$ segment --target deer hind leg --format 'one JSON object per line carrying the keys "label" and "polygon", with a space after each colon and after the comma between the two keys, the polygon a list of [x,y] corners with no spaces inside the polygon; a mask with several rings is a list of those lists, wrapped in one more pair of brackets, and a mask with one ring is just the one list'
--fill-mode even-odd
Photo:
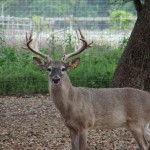
{"label": "deer hind leg", "polygon": [[87,143],[87,139],[88,131],[89,130],[85,129],[84,130],[80,132],[79,137],[79,150],[86,150]]}
{"label": "deer hind leg", "polygon": [[149,149],[147,150],[150,150],[150,121],[145,125],[144,132],[144,137],[146,141],[149,146]]}
{"label": "deer hind leg", "polygon": [[141,150],[148,150],[149,146],[146,140],[145,141],[144,132],[144,127],[140,125],[137,123],[129,123],[128,125],[129,129],[134,137],[135,137],[136,140],[140,149]]}

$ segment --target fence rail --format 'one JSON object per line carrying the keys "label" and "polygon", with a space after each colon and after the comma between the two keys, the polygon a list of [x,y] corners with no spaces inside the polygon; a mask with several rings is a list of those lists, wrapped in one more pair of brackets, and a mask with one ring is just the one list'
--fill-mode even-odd
{"label": "fence rail", "polygon": [[[1,26],[5,29],[30,29],[34,28],[34,27],[37,23],[39,27],[40,25],[40,28],[45,27],[43,26],[47,25],[51,28],[60,28],[67,24],[70,26],[74,26],[76,23],[79,24],[81,23],[79,22],[93,22],[93,21],[98,23],[104,26],[101,27],[103,27],[106,25],[103,25],[111,19],[108,17],[76,17],[72,16],[68,17],[63,17],[59,18],[59,17],[52,18],[48,18],[40,17],[35,19],[27,18],[22,18],[6,16],[0,16],[0,26]],[[129,20],[136,20],[136,18],[134,17],[130,17]],[[104,22],[103,23],[103,24],[100,23]]]}
{"label": "fence rail", "polygon": [[28,18],[24,18],[12,17],[6,16],[8,17],[2,16],[0,16],[0,27],[1,25],[3,29],[13,29],[26,28],[30,28],[31,30],[32,26],[32,19]]}

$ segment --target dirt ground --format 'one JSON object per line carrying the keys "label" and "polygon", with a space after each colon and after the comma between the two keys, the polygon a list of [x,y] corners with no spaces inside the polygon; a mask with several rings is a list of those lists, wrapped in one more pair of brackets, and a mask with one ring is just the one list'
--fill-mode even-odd
{"label": "dirt ground", "polygon": [[[32,96],[27,96],[4,97],[0,97],[0,150],[70,150],[70,144],[69,133],[67,129],[63,124],[62,120],[52,101],[49,99],[48,95],[36,95]],[[137,149],[137,145],[134,139],[128,131],[124,129],[111,130],[107,131],[96,130],[93,129],[89,131],[88,142],[88,150],[133,150]]]}

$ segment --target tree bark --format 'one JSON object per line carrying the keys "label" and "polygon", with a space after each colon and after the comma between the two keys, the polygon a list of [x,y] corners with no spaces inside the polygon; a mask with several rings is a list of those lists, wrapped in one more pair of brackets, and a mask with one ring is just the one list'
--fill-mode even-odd
{"label": "tree bark", "polygon": [[112,81],[112,87],[132,87],[142,89],[148,91],[150,91],[150,0],[145,0],[145,3],[139,13],[138,16],[137,20],[128,42],[122,55],[118,65],[115,71]]}
{"label": "tree bark", "polygon": [[142,9],[142,5],[141,0],[132,0],[134,1],[134,5],[137,12],[138,17],[140,13],[140,12]]}

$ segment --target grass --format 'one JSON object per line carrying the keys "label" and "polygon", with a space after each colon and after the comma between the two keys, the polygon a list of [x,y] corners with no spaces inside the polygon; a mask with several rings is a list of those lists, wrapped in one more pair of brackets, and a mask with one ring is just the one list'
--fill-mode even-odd
{"label": "grass", "polygon": [[[0,95],[9,95],[21,93],[48,93],[47,72],[36,67],[31,58],[35,55],[30,52],[28,52],[17,50],[13,48],[4,48],[0,50]],[[106,87],[110,86],[110,83],[112,76],[122,52],[120,49],[109,50],[106,46],[101,46],[93,48],[92,48],[81,54],[79,56],[81,59],[80,65],[75,69],[68,71],[68,73],[71,79],[73,85],[77,86],[94,87],[92,88]],[[60,59],[60,51],[62,50],[58,50],[58,52],[53,53],[52,57],[56,59]],[[71,48],[72,47],[68,47],[68,52]]]}

